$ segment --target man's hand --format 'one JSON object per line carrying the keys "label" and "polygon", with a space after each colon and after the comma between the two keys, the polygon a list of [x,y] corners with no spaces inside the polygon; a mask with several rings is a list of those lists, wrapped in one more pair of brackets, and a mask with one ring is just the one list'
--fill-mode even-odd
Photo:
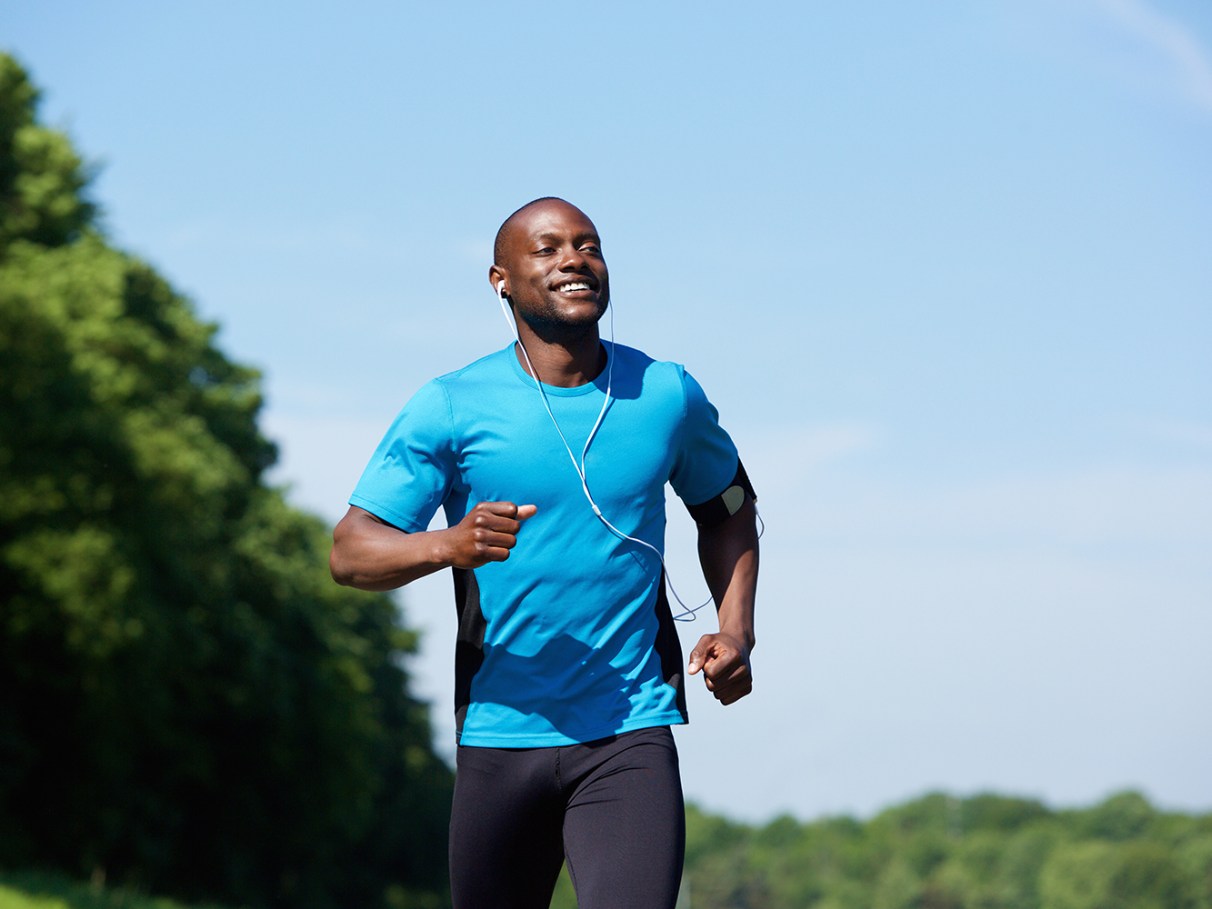
{"label": "man's hand", "polygon": [[753,691],[749,649],[737,638],[721,632],[702,636],[689,657],[688,671],[691,676],[702,670],[706,686],[723,705],[731,704]]}
{"label": "man's hand", "polygon": [[477,568],[489,562],[498,562],[506,560],[517,541],[517,535],[523,522],[535,514],[538,508],[533,504],[518,506],[511,502],[480,502],[458,524],[446,531],[447,543],[450,548],[447,559],[452,566],[465,569]]}
{"label": "man's hand", "polygon": [[334,529],[334,543],[330,558],[330,569],[335,580],[342,585],[376,591],[393,590],[436,571],[452,567],[472,569],[493,561],[505,561],[516,544],[520,525],[537,512],[534,504],[518,506],[511,502],[482,502],[454,527],[433,531],[405,532],[362,508],[353,505]]}

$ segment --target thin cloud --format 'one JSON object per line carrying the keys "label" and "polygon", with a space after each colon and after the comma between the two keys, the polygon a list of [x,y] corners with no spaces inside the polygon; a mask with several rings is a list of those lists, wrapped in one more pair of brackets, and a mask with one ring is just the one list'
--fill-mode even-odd
{"label": "thin cloud", "polygon": [[1200,453],[1212,453],[1212,424],[1189,421],[1156,421],[1145,426],[1144,430],[1148,435],[1166,442],[1177,443]]}
{"label": "thin cloud", "polygon": [[1023,549],[1064,550],[1068,547],[1109,547],[1103,551],[1114,555],[1132,546],[1143,560],[1158,552],[1182,562],[1194,551],[1204,552],[1212,538],[1212,470],[1206,467],[1152,468],[1091,466],[1085,470],[987,477],[974,482],[958,482],[919,488],[903,483],[890,485],[873,482],[835,487],[817,502],[813,523],[859,545],[903,547],[918,550],[926,545],[945,552],[961,547],[966,551],[1017,552]]}
{"label": "thin cloud", "polygon": [[1097,7],[1140,41],[1162,55],[1172,66],[1184,91],[1203,111],[1212,112],[1212,60],[1193,31],[1175,19],[1152,8],[1143,0],[1095,0]]}
{"label": "thin cloud", "polygon": [[[796,427],[786,430],[776,430],[747,439],[745,458],[760,458],[783,464],[795,464],[798,468],[817,467],[868,451],[878,446],[880,439],[880,432],[871,425],[847,423]],[[750,449],[757,449],[753,454],[749,454]]]}
{"label": "thin cloud", "polygon": [[884,438],[877,427],[856,423],[839,423],[801,426],[754,431],[735,437],[747,470],[760,496],[767,495],[763,505],[775,509],[771,487],[777,483],[780,497],[796,498],[820,483],[819,473],[826,468],[879,448]]}

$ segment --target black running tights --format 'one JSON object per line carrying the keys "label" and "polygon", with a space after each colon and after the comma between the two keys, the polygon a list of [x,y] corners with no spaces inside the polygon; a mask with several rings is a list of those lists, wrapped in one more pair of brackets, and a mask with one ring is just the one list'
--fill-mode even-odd
{"label": "black running tights", "polygon": [[658,726],[578,745],[523,749],[459,747],[450,834],[450,858],[454,909],[548,909],[562,862],[566,859],[580,909],[672,909],[676,901],[684,857],[685,821],[676,750],[670,729]]}

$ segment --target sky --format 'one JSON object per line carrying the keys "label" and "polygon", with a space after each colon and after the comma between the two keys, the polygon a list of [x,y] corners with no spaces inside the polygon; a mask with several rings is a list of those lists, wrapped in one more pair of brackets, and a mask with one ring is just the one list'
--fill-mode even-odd
{"label": "sky", "polygon": [[[335,522],[376,443],[399,408],[427,380],[505,345],[510,338],[487,279],[493,233],[506,214],[538,195],[565,196],[596,221],[610,268],[617,341],[684,364],[704,385],[748,466],[764,521],[753,695],[724,709],[692,678],[689,727],[677,731],[687,798],[740,820],[872,813],[929,791],[1010,793],[1070,807],[1131,787],[1172,810],[1212,810],[1212,9],[1204,0],[940,0],[934,3],[638,3],[529,7],[500,3],[39,1],[0,4],[0,48],[15,54],[43,90],[42,120],[67,132],[96,171],[92,192],[112,241],[155,265],[219,330],[224,352],[264,371],[264,430],[282,449],[273,477],[298,505]],[[447,573],[414,583],[401,594],[407,620],[425,633],[412,669],[444,755],[453,753],[453,602]],[[705,597],[690,520],[670,493],[669,568],[685,599]],[[714,625],[707,616],[681,629],[684,650]]]}

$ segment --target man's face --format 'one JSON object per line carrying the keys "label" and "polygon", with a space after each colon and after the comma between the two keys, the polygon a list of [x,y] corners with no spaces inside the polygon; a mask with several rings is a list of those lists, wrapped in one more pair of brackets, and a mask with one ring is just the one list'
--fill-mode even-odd
{"label": "man's face", "polygon": [[507,290],[517,315],[540,334],[596,324],[605,311],[609,300],[608,272],[595,226],[580,210],[565,202],[552,200],[538,203],[519,213],[508,228],[502,263],[507,281]]}

